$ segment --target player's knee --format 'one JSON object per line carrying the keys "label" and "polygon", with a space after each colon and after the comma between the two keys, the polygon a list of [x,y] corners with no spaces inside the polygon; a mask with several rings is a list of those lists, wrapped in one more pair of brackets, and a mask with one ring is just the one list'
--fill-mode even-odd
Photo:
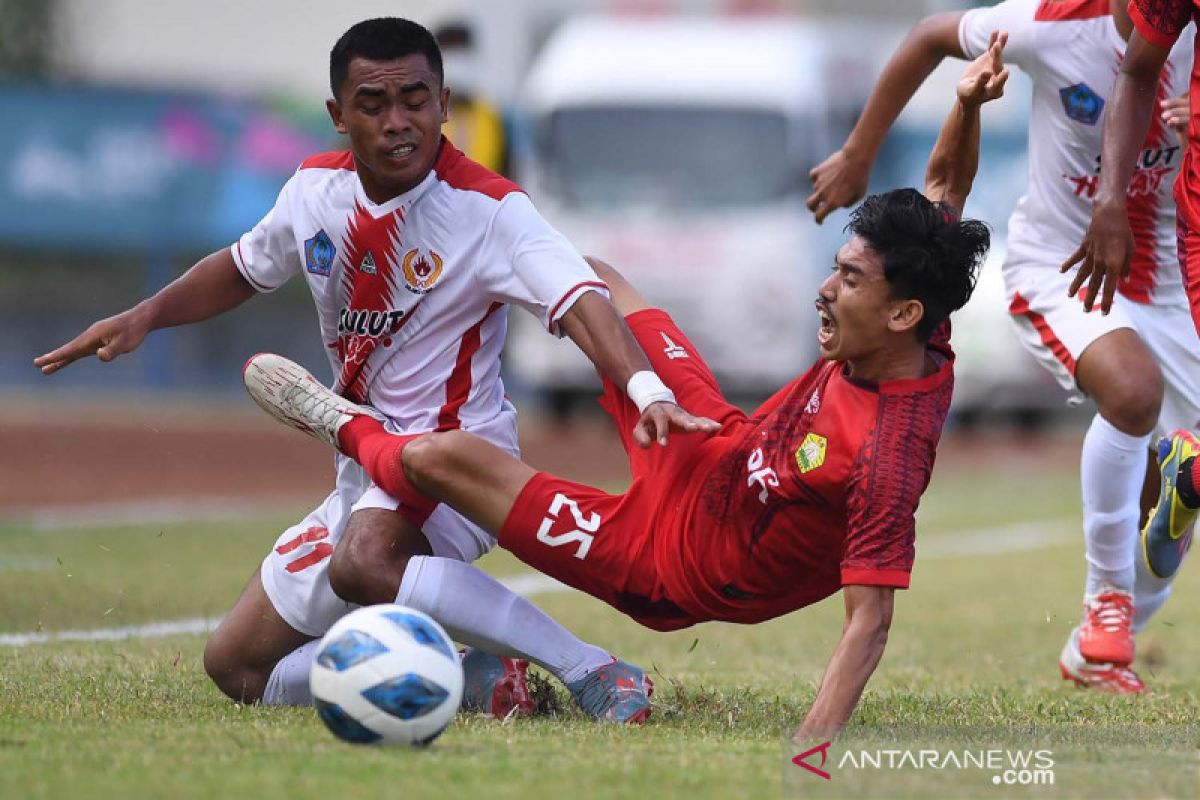
{"label": "player's knee", "polygon": [[1164,392],[1164,380],[1156,364],[1150,363],[1147,368],[1131,370],[1118,376],[1114,375],[1112,380],[1096,398],[1097,405],[1102,416],[1121,431],[1133,436],[1149,434],[1154,428],[1161,412]]}
{"label": "player's knee", "polygon": [[434,491],[458,472],[459,467],[468,456],[467,451],[470,435],[462,431],[452,430],[424,436],[413,441],[405,447],[403,454],[403,467],[407,478],[423,491]]}
{"label": "player's knee", "polygon": [[207,642],[203,655],[203,664],[206,673],[221,692],[234,701],[249,704],[261,700],[269,674],[253,668],[237,657],[238,648],[229,645],[218,630]]}
{"label": "player's knee", "polygon": [[391,528],[396,521],[394,513],[380,510],[369,510],[377,513],[357,512],[334,551],[328,567],[327,576],[331,589],[341,600],[360,605],[368,605],[394,601],[408,560],[413,553],[413,546]]}

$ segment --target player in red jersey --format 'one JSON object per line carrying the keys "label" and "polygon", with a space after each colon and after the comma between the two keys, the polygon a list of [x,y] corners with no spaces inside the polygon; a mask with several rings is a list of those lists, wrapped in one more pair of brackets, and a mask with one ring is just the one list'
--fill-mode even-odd
{"label": "player in red jersey", "polygon": [[638,410],[615,384],[606,380],[602,403],[617,423],[634,477],[628,492],[617,496],[536,470],[476,436],[458,431],[398,437],[282,357],[262,353],[248,363],[244,379],[254,398],[270,413],[328,442],[363,464],[372,478],[402,499],[443,501],[499,536],[499,543],[530,565],[610,604],[653,630],[669,631],[711,619],[752,624],[788,613],[844,590],[847,624],[801,733],[827,735],[844,725],[882,654],[892,616],[894,589],[907,588],[914,557],[915,511],[930,476],[953,385],[948,315],[967,301],[990,240],[986,225],[957,216],[976,172],[979,104],[1000,95],[1006,74],[1000,61],[1003,39],[999,37],[959,83],[959,99],[931,156],[925,196],[908,188],[870,197],[853,213],[851,232],[817,298],[822,359],[748,415],[726,401],[710,371],[681,330],[603,262],[592,261],[655,368],[691,409],[721,423],[717,434],[677,434],[668,447],[644,449],[644,438],[628,424]]}

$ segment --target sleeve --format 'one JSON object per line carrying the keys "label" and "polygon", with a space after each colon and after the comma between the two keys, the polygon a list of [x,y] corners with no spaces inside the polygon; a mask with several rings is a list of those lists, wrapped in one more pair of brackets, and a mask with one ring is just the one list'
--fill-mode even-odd
{"label": "sleeve", "polygon": [[842,585],[873,585],[908,588],[915,555],[915,515],[920,499],[930,479],[937,439],[930,440],[924,429],[928,410],[921,407],[926,401],[920,395],[882,396],[879,411],[880,423],[859,453],[848,485],[846,546],[841,563]]}
{"label": "sleeve", "polygon": [[1192,2],[1182,2],[1178,0],[1130,0],[1128,10],[1134,25],[1139,34],[1151,44],[1164,49],[1171,48],[1192,18],[1194,7]]}
{"label": "sleeve", "polygon": [[539,214],[525,193],[514,192],[505,196],[494,215],[489,233],[491,253],[485,259],[480,275],[485,291],[499,301],[518,305],[535,315],[552,334],[561,337],[558,321],[584,293],[596,291],[608,296],[608,289],[574,247]]}
{"label": "sleeve", "polygon": [[297,177],[293,176],[283,187],[274,206],[252,229],[241,236],[231,249],[236,266],[249,283],[260,292],[270,292],[282,286],[285,282],[303,271],[302,254],[298,251],[294,234],[291,207],[296,190]]}
{"label": "sleeve", "polygon": [[998,30],[1007,32],[1010,36],[1004,52],[1005,62],[1017,66],[1029,75],[1032,71],[1037,52],[1034,41],[1036,9],[1040,0],[1006,0],[993,6],[971,9],[964,13],[959,22],[959,43],[966,57],[972,60],[980,56],[986,49],[992,32]]}

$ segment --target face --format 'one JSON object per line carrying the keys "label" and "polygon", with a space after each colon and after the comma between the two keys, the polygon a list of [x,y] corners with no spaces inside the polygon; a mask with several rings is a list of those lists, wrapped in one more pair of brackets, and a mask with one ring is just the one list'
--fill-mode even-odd
{"label": "face", "polygon": [[822,357],[850,363],[852,373],[886,362],[897,341],[897,334],[910,334],[920,316],[920,304],[913,300],[896,300],[890,297],[890,287],[884,274],[882,257],[870,248],[862,238],[855,236],[838,250],[832,274],[822,283],[816,304],[821,320],[818,341]]}
{"label": "face", "polygon": [[348,135],[360,179],[369,198],[376,203],[385,202],[419,184],[432,169],[437,157],[442,125],[446,119],[450,91],[442,87],[423,54],[414,54],[398,59],[380,62],[355,57],[349,62],[347,77],[336,98],[326,104],[337,131]]}

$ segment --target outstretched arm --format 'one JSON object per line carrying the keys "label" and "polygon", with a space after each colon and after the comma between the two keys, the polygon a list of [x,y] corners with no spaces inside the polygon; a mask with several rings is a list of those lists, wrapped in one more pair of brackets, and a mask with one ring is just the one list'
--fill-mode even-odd
{"label": "outstretched arm", "polygon": [[1007,41],[1007,34],[995,31],[991,36],[988,50],[968,66],[956,88],[956,102],[942,128],[927,165],[925,189],[924,193],[931,201],[948,203],[961,213],[977,172],[979,156],[980,124],[980,106],[1001,96],[1009,73],[1003,62],[1003,49]]}
{"label": "outstretched arm", "polygon": [[71,341],[34,359],[34,365],[48,376],[79,359],[93,355],[105,362],[136,349],[150,331],[206,320],[238,306],[256,293],[237,268],[230,250],[225,248],[200,260],[183,275],[151,297],[124,312],[97,322]]}
{"label": "outstretched arm", "polygon": [[809,173],[815,189],[806,202],[819,224],[835,209],[850,206],[864,196],[874,162],[890,128],[916,91],[946,56],[965,57],[957,34],[963,12],[947,12],[926,17],[912,29],[887,64],[858,121],[843,146]]}
{"label": "outstretched arm", "polygon": [[815,700],[803,723],[794,735],[796,739],[815,737],[828,738],[834,736],[848,721],[870,677],[879,663],[886,645],[894,607],[894,588],[879,586],[846,586],[843,590],[846,614],[841,638],[829,662]]}
{"label": "outstretched arm", "polygon": [[1069,295],[1074,296],[1085,283],[1084,308],[1090,312],[1098,294],[1102,294],[1101,309],[1106,315],[1111,308],[1118,282],[1127,276],[1134,246],[1126,203],[1126,192],[1134,170],[1139,148],[1144,141],[1154,109],[1159,76],[1170,50],[1150,43],[1135,29],[1131,35],[1105,116],[1101,157],[1102,168],[1090,225],[1081,244],[1060,268],[1064,273],[1077,264],[1079,269],[1069,288]]}
{"label": "outstretched arm", "polygon": [[714,420],[693,416],[676,404],[674,396],[654,373],[643,350],[610,301],[594,291],[580,297],[558,321],[563,332],[575,342],[601,373],[623,388],[643,413],[634,431],[634,438],[642,448],[648,447],[656,441],[665,445],[669,428],[674,427],[686,432],[701,431],[712,433],[720,428]]}

